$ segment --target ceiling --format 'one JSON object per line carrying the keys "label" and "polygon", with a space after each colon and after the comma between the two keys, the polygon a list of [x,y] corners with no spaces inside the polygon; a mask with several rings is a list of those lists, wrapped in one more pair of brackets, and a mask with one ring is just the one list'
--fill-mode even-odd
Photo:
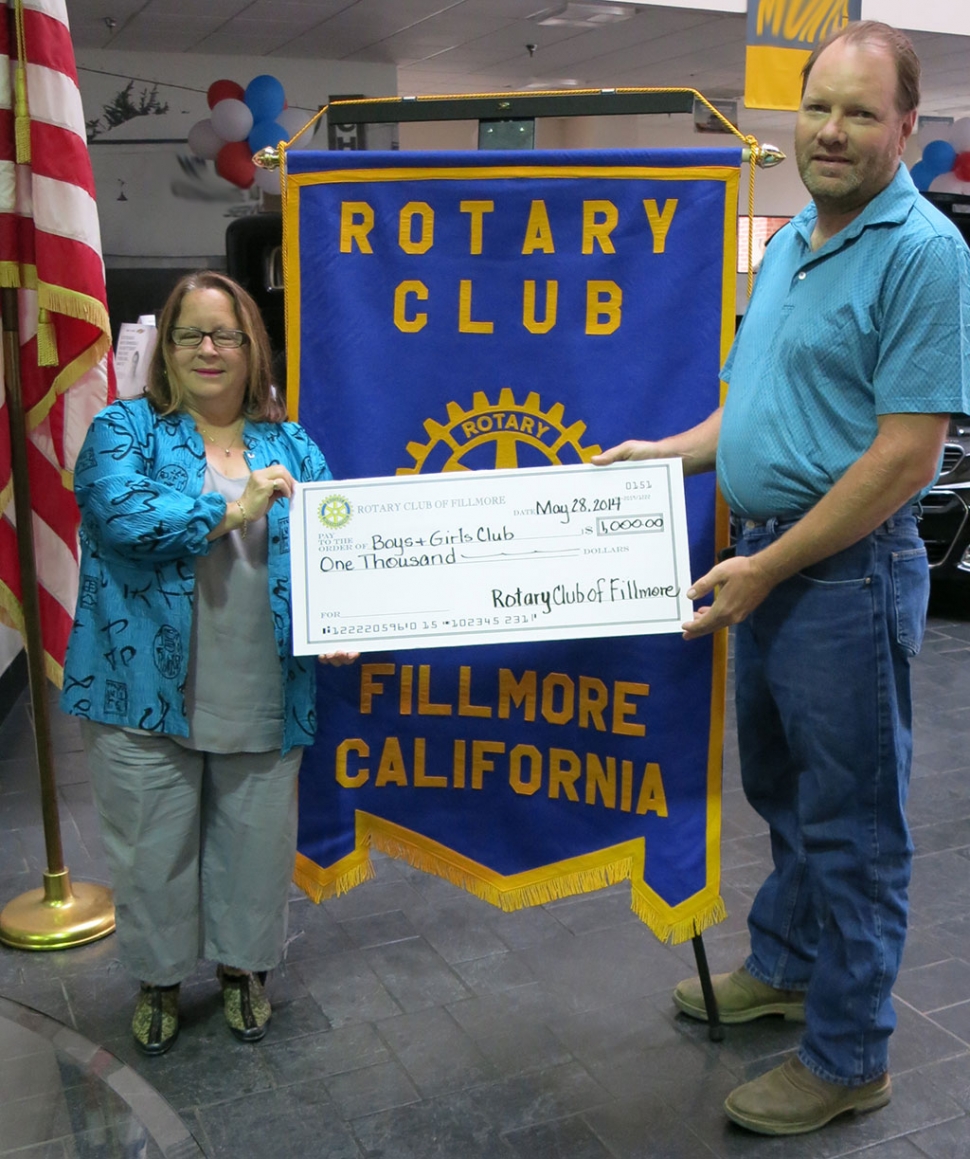
{"label": "ceiling", "polygon": [[[578,18],[602,19],[602,0],[569,3],[559,0],[544,6],[541,0],[69,0],[69,17],[76,48],[264,56],[270,59],[315,58],[396,64],[399,94],[438,94],[534,88],[649,86],[696,87],[712,99],[736,98],[743,92],[745,15],[683,8],[613,5],[627,18],[617,23],[541,24],[541,20],[568,6]],[[970,115],[970,37],[916,32],[913,36],[924,70],[923,115]]]}

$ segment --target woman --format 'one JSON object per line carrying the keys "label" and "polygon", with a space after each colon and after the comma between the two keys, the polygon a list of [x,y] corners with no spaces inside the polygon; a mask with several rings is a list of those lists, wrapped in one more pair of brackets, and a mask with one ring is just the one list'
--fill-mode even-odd
{"label": "woman", "polygon": [[[226,1018],[235,1037],[250,1043],[263,1037],[271,1012],[261,984],[282,953],[296,838],[296,780],[303,747],[315,735],[314,664],[290,653],[288,501],[296,483],[331,478],[324,457],[302,428],[285,420],[285,408],[270,383],[270,344],[256,306],[244,290],[222,274],[201,271],[179,281],[162,312],[145,397],[109,405],[93,420],[76,466],[75,487],[82,518],[79,598],[66,661],[62,708],[80,718],[115,896],[120,957],[142,984],[131,1027],[137,1044],[147,1055],[162,1054],[178,1037],[178,986],[202,957],[218,961]],[[320,660],[347,663],[353,654],[334,653]]]}

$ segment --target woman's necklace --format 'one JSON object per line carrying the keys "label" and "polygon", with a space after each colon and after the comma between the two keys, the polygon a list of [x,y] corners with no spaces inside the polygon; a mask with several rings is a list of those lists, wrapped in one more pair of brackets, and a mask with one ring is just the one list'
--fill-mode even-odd
{"label": "woman's necklace", "polygon": [[212,445],[223,451],[226,457],[230,458],[237,440],[241,434],[245,420],[242,420],[233,432],[232,437],[228,445],[224,445],[218,442],[212,435],[208,428],[196,418],[196,425],[203,437]]}

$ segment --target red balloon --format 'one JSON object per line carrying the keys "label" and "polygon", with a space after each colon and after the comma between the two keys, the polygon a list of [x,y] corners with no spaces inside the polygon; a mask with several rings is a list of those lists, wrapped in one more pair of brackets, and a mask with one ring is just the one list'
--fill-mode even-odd
{"label": "red balloon", "polygon": [[256,168],[252,160],[252,152],[247,142],[244,140],[225,144],[220,150],[215,160],[215,167],[218,175],[243,189],[247,189],[253,184]]}
{"label": "red balloon", "polygon": [[224,79],[214,82],[207,91],[207,98],[209,109],[213,108],[219,101],[229,98],[243,100],[245,91],[243,86],[232,80]]}
{"label": "red balloon", "polygon": [[970,182],[970,150],[957,154],[953,169],[955,176],[960,180],[966,182]]}

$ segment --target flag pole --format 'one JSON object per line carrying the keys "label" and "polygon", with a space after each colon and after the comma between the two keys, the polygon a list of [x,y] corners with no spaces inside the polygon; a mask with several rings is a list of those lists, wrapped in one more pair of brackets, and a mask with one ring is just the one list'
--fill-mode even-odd
{"label": "flag pole", "polygon": [[72,883],[68,868],[64,865],[52,751],[30,498],[26,430],[20,372],[19,307],[17,289],[0,289],[4,382],[9,410],[11,460],[25,640],[48,869],[43,875],[44,885],[12,899],[0,913],[0,942],[11,947],[36,950],[61,949],[81,945],[110,934],[116,928],[111,890],[99,884]]}

